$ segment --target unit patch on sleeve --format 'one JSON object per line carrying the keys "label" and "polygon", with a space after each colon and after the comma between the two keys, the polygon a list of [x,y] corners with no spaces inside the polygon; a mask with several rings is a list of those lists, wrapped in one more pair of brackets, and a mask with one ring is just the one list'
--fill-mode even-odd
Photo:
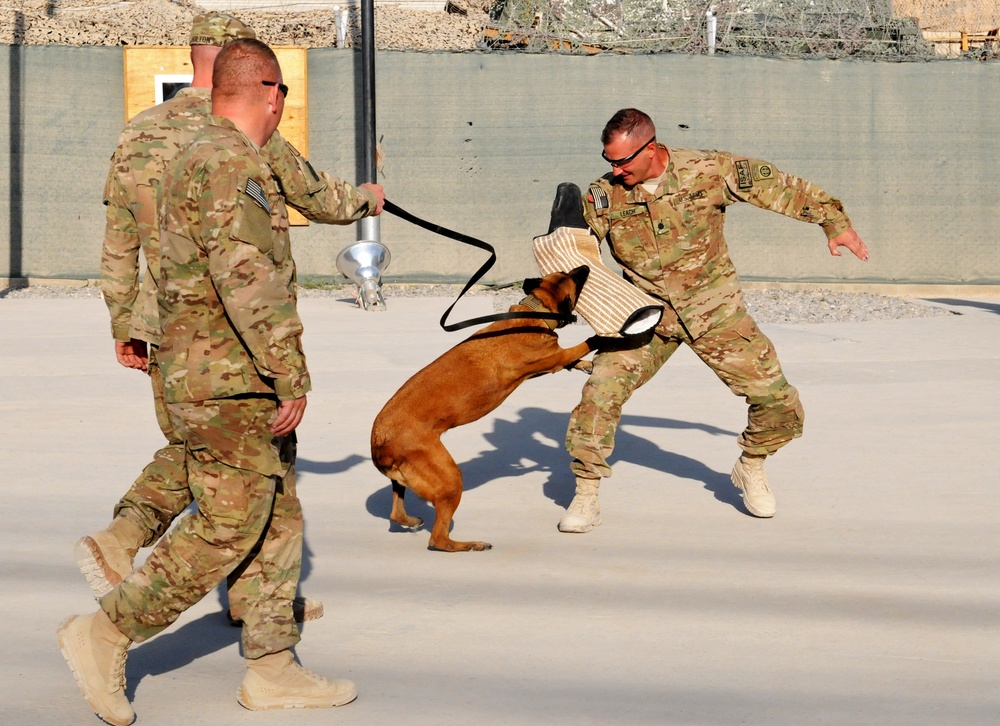
{"label": "unit patch on sleeve", "polygon": [[750,189],[753,185],[753,177],[749,161],[745,159],[739,159],[735,161],[737,173],[738,185],[738,189]]}
{"label": "unit patch on sleeve", "polygon": [[759,164],[754,166],[752,172],[753,179],[756,181],[771,181],[774,177],[774,170],[772,166],[768,164]]}

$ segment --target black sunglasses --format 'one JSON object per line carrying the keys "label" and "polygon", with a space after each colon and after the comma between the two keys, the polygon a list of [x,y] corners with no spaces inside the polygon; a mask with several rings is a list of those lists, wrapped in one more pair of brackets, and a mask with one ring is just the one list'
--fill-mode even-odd
{"label": "black sunglasses", "polygon": [[289,88],[285,84],[274,81],[268,81],[265,80],[261,81],[262,85],[269,86],[277,86],[281,92],[283,96],[283,98],[287,98]]}
{"label": "black sunglasses", "polygon": [[614,167],[621,167],[626,165],[635,159],[641,152],[647,148],[649,144],[654,143],[656,139],[655,135],[643,144],[632,154],[624,158],[613,160],[608,157],[604,151],[601,152],[602,158]]}

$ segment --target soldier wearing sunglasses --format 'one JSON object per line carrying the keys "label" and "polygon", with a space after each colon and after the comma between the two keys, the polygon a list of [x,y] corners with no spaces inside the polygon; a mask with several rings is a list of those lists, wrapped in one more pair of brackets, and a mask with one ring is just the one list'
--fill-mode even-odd
{"label": "soldier wearing sunglasses", "polygon": [[[103,596],[130,573],[139,548],[152,546],[192,501],[183,464],[183,440],[167,413],[163,398],[163,382],[157,357],[161,334],[155,284],[159,274],[159,222],[156,207],[159,186],[168,163],[210,123],[214,62],[225,44],[235,40],[256,38],[253,30],[235,17],[215,11],[195,16],[191,25],[190,52],[193,74],[190,87],[182,88],[173,98],[136,115],[125,127],[111,161],[104,193],[106,224],[101,263],[101,288],[109,311],[117,360],[123,366],[149,373],[157,420],[167,441],[114,508],[114,518],[106,528],[80,538],[75,547],[77,562],[97,598]],[[261,150],[286,202],[314,223],[345,224],[381,213],[385,195],[380,184],[352,185],[315,168],[276,130]],[[295,597],[296,618],[300,621],[321,617],[323,609],[320,601]],[[261,86],[276,89],[283,103],[290,89],[277,78],[261,78]],[[146,262],[147,274],[140,280],[140,251]],[[238,612],[230,618],[238,625]]]}
{"label": "soldier wearing sunglasses", "polygon": [[358,694],[352,681],[321,678],[299,665],[292,648],[301,640],[292,605],[301,572],[303,517],[294,482],[295,430],[302,419],[311,385],[302,346],[286,206],[262,149],[278,127],[284,108],[280,66],[272,49],[254,38],[239,38],[224,45],[214,64],[211,119],[202,131],[166,166],[158,205],[160,273],[156,281],[161,335],[158,353],[167,412],[183,443],[183,479],[197,506],[166,533],[146,561],[100,599],[96,613],[71,618],[58,629],[58,642],[88,704],[105,723],[127,726],[137,718],[124,688],[127,649],[160,633],[222,582],[227,584],[231,608],[240,615],[246,671],[237,692],[238,703],[251,710],[335,707],[351,702]]}
{"label": "soldier wearing sunglasses", "polygon": [[665,303],[664,316],[655,330],[637,340],[627,339],[599,352],[568,427],[567,442],[577,493],[558,527],[562,532],[586,532],[601,523],[598,493],[601,478],[611,476],[610,457],[623,405],[635,390],[652,378],[681,344],[689,346],[734,393],[749,403],[748,424],[737,441],[742,451],[730,475],[751,515],[767,518],[775,515],[776,503],[764,469],[764,460],[803,432],[803,410],[797,390],[787,382],[772,343],[760,330],[745,307],[739,282],[722,233],[726,207],[740,201],[822,227],[831,254],[839,257],[844,246],[861,260],[868,260],[868,252],[837,199],[811,183],[781,171],[768,162],[723,152],[677,149],[658,142],[652,118],[637,109],[621,109],[609,121],[602,132],[603,156],[612,170],[591,185],[583,201],[585,222],[600,240],[606,240],[630,283]]}

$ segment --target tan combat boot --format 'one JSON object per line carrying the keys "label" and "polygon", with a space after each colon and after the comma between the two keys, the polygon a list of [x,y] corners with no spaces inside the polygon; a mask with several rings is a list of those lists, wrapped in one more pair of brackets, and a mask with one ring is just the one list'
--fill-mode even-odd
{"label": "tan combat boot", "polygon": [[126,652],[132,641],[115,627],[104,611],[99,609],[94,615],[74,616],[62,624],[57,631],[57,638],[61,651],[73,674],[87,703],[101,720],[114,726],[127,726],[135,721],[136,716],[125,694],[125,674]]}
{"label": "tan combat boot", "polygon": [[[296,623],[301,623],[322,618],[324,614],[324,607],[322,601],[316,599],[296,596],[292,601],[293,615]],[[230,624],[234,626],[243,626],[242,620],[234,616],[230,608],[226,613],[227,618]]]}
{"label": "tan combat boot", "polygon": [[742,491],[745,508],[753,515],[762,518],[772,518],[776,511],[776,500],[769,486],[764,466],[765,456],[752,456],[744,452],[737,461],[731,475],[732,481],[736,487]]}
{"label": "tan combat boot", "polygon": [[106,529],[84,537],[77,541],[74,550],[78,566],[91,588],[96,598],[100,599],[132,572],[135,556],[145,540],[145,531],[125,516],[117,516]]}
{"label": "tan combat boot", "polygon": [[238,702],[248,710],[262,710],[296,708],[326,708],[344,705],[356,699],[358,694],[355,684],[347,680],[329,680],[309,671],[296,662],[291,650],[285,650],[247,661],[248,669],[245,677],[238,690]]}
{"label": "tan combat boot", "polygon": [[324,607],[322,601],[317,599],[296,596],[293,600],[293,610],[294,618],[297,623],[301,623],[322,618],[324,614]]}
{"label": "tan combat boot", "polygon": [[576,494],[565,514],[558,523],[558,530],[565,533],[585,533],[602,523],[598,498],[599,479],[582,479],[578,477],[576,481]]}

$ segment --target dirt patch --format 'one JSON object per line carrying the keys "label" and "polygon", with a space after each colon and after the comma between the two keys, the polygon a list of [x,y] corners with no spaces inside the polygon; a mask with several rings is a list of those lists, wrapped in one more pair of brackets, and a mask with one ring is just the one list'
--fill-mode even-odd
{"label": "dirt patch", "polygon": [[[25,0],[16,7],[0,8],[0,43],[29,45],[182,46],[188,43],[191,19],[204,11],[199,5],[181,0],[129,0],[112,4],[104,0],[63,0],[57,4],[47,0]],[[489,5],[485,0],[450,0],[447,11],[433,12],[375,5],[375,45],[379,50],[473,51],[481,39]],[[315,47],[337,47],[336,17],[332,10],[302,12],[233,12],[254,29],[259,38],[271,45]],[[356,8],[348,11],[348,31],[344,47],[360,45],[360,12]]]}

